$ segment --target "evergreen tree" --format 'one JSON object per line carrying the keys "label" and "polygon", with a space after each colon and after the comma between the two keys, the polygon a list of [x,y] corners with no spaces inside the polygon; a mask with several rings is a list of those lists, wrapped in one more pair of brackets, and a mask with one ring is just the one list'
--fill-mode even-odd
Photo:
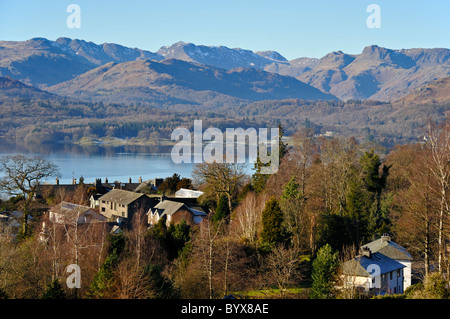
{"label": "evergreen tree", "polygon": [[150,278],[151,285],[150,289],[151,289],[154,295],[154,299],[175,299],[180,297],[180,293],[174,286],[173,282],[167,278],[162,275],[162,269],[161,265],[149,263],[144,270],[146,275]]}
{"label": "evergreen tree", "polygon": [[346,196],[346,215],[351,221],[353,225],[352,230],[353,242],[359,245],[360,241],[364,238],[366,234],[364,214],[365,210],[366,202],[366,197],[359,182],[354,180],[349,182],[349,187]]}
{"label": "evergreen tree", "polygon": [[109,243],[110,241],[109,253],[97,274],[95,275],[88,292],[86,296],[93,298],[101,298],[106,297],[112,288],[114,284],[114,276],[115,270],[120,260],[120,256],[124,248],[125,244],[125,240],[123,234],[117,235],[111,235],[108,237]]}
{"label": "evergreen tree", "polygon": [[229,216],[230,216],[230,212],[227,195],[223,194],[219,197],[219,198],[216,210],[211,220],[212,220],[213,224],[223,220],[228,220]]}
{"label": "evergreen tree", "polygon": [[381,205],[381,195],[386,186],[386,183],[389,172],[390,166],[382,165],[379,156],[375,154],[373,150],[370,152],[365,152],[360,160],[362,177],[362,181],[371,198],[371,204],[368,208],[368,230],[373,236],[381,231],[384,225],[387,223],[386,216],[382,216]]}
{"label": "evergreen tree", "polygon": [[300,244],[301,231],[302,215],[303,205],[305,200],[302,193],[299,188],[299,184],[296,182],[295,177],[292,177],[288,183],[283,186],[283,192],[280,199],[280,207],[283,211],[286,228],[293,236],[293,241],[298,247]]}
{"label": "evergreen tree", "polygon": [[49,284],[45,292],[42,297],[42,299],[67,299],[66,294],[61,285],[58,279],[56,279],[49,283]]}
{"label": "evergreen tree", "polygon": [[164,245],[166,248],[168,255],[168,259],[172,260],[179,256],[180,251],[184,248],[185,244],[190,240],[190,234],[191,226],[187,224],[186,220],[181,220],[177,225],[171,224],[167,230],[166,235],[164,239]]}
{"label": "evergreen tree", "polygon": [[337,252],[334,254],[330,245],[326,244],[326,245],[320,248],[317,254],[317,256],[313,262],[312,277],[313,282],[311,290],[310,299],[327,299],[331,298],[331,293],[334,286],[335,277],[337,272],[338,266],[338,257]]}
{"label": "evergreen tree", "polygon": [[284,221],[283,213],[276,199],[273,196],[266,204],[264,209],[262,213],[262,226],[261,239],[263,243],[270,244],[287,243],[288,235],[283,225]]}

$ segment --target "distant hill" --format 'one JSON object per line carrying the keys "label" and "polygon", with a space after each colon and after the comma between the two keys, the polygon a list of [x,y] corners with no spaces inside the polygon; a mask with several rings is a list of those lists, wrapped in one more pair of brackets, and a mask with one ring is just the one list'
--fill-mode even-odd
{"label": "distant hill", "polygon": [[227,70],[238,68],[250,68],[297,78],[296,79],[342,100],[356,99],[365,100],[396,101],[420,87],[436,80],[450,76],[450,49],[442,48],[420,48],[396,50],[372,45],[365,47],[360,54],[349,54],[339,51],[329,53],[319,59],[315,58],[300,57],[289,61],[276,51],[271,50],[255,52],[239,48],[230,48],[223,46],[209,46],[180,42],[162,47],[156,53],[136,48],[130,48],[112,43],[97,44],[78,39],[60,38],[54,41],[41,38],[36,38],[25,41],[0,41],[0,76],[8,76],[29,85],[44,89],[72,79],[107,63],[118,63],[149,60],[154,61],[161,61],[165,59],[177,59],[192,63],[197,63]]}
{"label": "distant hill", "polygon": [[109,63],[80,75],[73,79],[50,87],[49,91],[56,94],[93,101],[112,101],[124,103],[136,102],[147,103],[162,106],[167,106],[179,104],[211,106],[217,106],[240,103],[248,100],[253,101],[294,98],[309,100],[337,100],[337,98],[290,77],[276,74],[253,68],[238,68],[227,70],[211,66],[174,59],[167,59],[162,61],[136,61],[120,63]]}
{"label": "distant hill", "polygon": [[274,51],[255,52],[238,48],[233,49],[223,46],[212,46],[196,45],[192,43],[178,42],[170,46],[164,46],[156,52],[166,58],[173,58],[191,62],[196,62],[229,70],[238,67],[249,67],[261,69],[275,62],[284,64],[288,64],[287,60],[278,53]]}
{"label": "distant hill", "polygon": [[355,55],[346,54],[340,51],[331,53],[320,59],[315,67],[299,75],[297,79],[336,96],[341,99],[366,99],[386,101],[391,101],[401,98],[416,88],[430,82],[450,75],[450,49],[427,49],[393,50],[372,45],[365,48],[361,54]]}
{"label": "distant hill", "polygon": [[120,62],[131,61],[141,59],[152,59],[161,60],[164,58],[157,54],[138,49],[133,49],[114,44],[106,44],[99,45],[81,40],[73,40],[66,38],[60,38],[55,41],[51,41],[44,38],[35,38],[25,41],[0,41],[0,76],[7,76],[21,81],[27,84],[42,88],[57,84],[71,79],[94,68],[109,62]]}
{"label": "distant hill", "polygon": [[19,81],[12,79],[8,77],[0,77],[0,99],[4,100],[8,98],[15,98],[19,97],[23,99],[27,99],[44,100],[58,98],[58,97],[54,95],[31,86],[26,85]]}
{"label": "distant hill", "polygon": [[416,89],[411,93],[400,99],[397,103],[405,104],[406,103],[425,104],[446,103],[450,103],[450,76],[445,78],[434,81]]}

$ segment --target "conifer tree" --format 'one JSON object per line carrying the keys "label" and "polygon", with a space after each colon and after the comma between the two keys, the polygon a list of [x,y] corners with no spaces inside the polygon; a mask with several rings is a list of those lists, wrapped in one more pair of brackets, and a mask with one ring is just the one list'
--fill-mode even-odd
{"label": "conifer tree", "polygon": [[49,283],[49,284],[45,292],[42,297],[42,299],[66,299],[66,294],[61,285],[58,279],[56,279]]}
{"label": "conifer tree", "polygon": [[326,245],[320,248],[317,254],[317,258],[313,261],[312,278],[313,282],[311,290],[310,299],[327,299],[331,298],[331,293],[334,286],[335,277],[337,272],[338,264],[338,259],[337,252],[333,253],[332,249],[330,245],[326,244]]}
{"label": "conifer tree", "polygon": [[264,209],[262,213],[262,226],[261,239],[263,243],[272,244],[287,243],[288,235],[284,226],[284,218],[283,213],[275,197],[272,197],[266,204]]}

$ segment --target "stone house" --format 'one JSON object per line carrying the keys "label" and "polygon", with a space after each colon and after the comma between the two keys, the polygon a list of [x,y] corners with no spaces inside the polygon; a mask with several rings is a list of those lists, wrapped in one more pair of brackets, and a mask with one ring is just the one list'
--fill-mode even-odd
{"label": "stone house", "polygon": [[156,204],[155,200],[142,193],[135,193],[135,192],[117,189],[113,189],[99,198],[99,212],[109,219],[109,221],[130,221],[135,213],[139,211],[146,212]]}

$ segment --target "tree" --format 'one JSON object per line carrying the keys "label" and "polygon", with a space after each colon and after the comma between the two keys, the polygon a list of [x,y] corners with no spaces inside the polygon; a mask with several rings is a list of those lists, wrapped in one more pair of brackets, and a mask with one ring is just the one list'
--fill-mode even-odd
{"label": "tree", "polygon": [[114,275],[120,260],[120,256],[125,246],[125,239],[122,233],[118,235],[109,235],[108,238],[109,244],[108,255],[91,283],[87,296],[93,298],[102,298],[109,297],[112,291],[115,281]]}
{"label": "tree", "polygon": [[277,245],[271,252],[267,257],[266,264],[268,268],[268,281],[276,284],[280,291],[281,297],[285,296],[286,290],[288,286],[294,283],[296,279],[300,278],[299,263],[299,250],[295,247],[290,247],[288,248],[283,245]]}
{"label": "tree", "polygon": [[23,155],[14,155],[10,156],[5,156],[0,159],[0,171],[4,176],[0,180],[0,189],[7,192],[10,196],[22,196],[23,200],[22,206],[23,212],[23,218],[21,232],[21,236],[28,236],[28,216],[30,212],[30,206],[32,201],[35,197],[40,183],[47,178],[60,175],[58,167],[51,162],[37,157],[29,158]]}
{"label": "tree", "polygon": [[49,283],[47,289],[42,297],[42,299],[65,299],[67,298],[65,293],[58,279],[56,279]]}
{"label": "tree", "polygon": [[299,189],[299,185],[296,181],[295,177],[292,177],[288,183],[284,185],[283,189],[283,193],[280,199],[280,206],[283,212],[287,231],[293,235],[294,244],[298,247],[300,246],[301,230],[302,218],[302,214],[304,199],[303,195]]}
{"label": "tree", "polygon": [[237,233],[238,238],[243,239],[251,243],[255,243],[258,234],[261,226],[261,215],[264,208],[264,204],[265,200],[261,197],[265,195],[259,195],[259,197],[253,192],[249,192],[239,206],[235,209],[233,221],[231,225]]}
{"label": "tree", "polygon": [[266,204],[264,209],[262,213],[262,226],[261,239],[263,243],[269,244],[278,244],[287,242],[288,235],[284,226],[284,220],[283,213],[280,208],[277,200],[273,196]]}
{"label": "tree", "polygon": [[144,269],[146,275],[149,279],[150,284],[150,288],[152,292],[155,299],[175,299],[180,297],[180,293],[171,280],[162,275],[163,268],[158,264],[154,264],[150,262]]}
{"label": "tree", "polygon": [[338,257],[337,252],[333,253],[332,249],[330,245],[327,244],[318,250],[317,256],[313,262],[312,277],[313,283],[312,285],[310,298],[315,299],[327,299],[331,298],[331,293],[334,286],[335,278],[337,273],[338,265]]}
{"label": "tree", "polygon": [[239,189],[243,185],[245,176],[244,167],[245,164],[239,163],[200,163],[196,165],[192,173],[194,183],[204,188],[205,193],[206,197],[213,197],[217,203],[220,195],[225,194],[228,199],[229,210],[232,211],[234,200],[237,198]]}
{"label": "tree", "polygon": [[360,160],[361,167],[362,181],[366,189],[372,196],[372,206],[369,210],[368,222],[369,232],[373,235],[382,231],[383,224],[388,223],[387,216],[382,216],[381,203],[381,195],[386,186],[386,183],[389,172],[390,166],[382,165],[379,156],[375,154],[373,150],[372,151],[364,153]]}
{"label": "tree", "polygon": [[228,203],[228,199],[226,195],[222,194],[219,198],[215,213],[214,214],[211,219],[212,222],[215,223],[219,221],[228,221],[230,215],[230,211]]}
{"label": "tree", "polygon": [[180,175],[176,173],[173,174],[173,175],[164,179],[164,180],[158,188],[158,192],[159,191],[164,194],[172,194],[176,192],[177,190],[177,186],[181,179]]}
{"label": "tree", "polygon": [[430,152],[430,159],[424,164],[436,181],[437,187],[433,189],[440,201],[439,208],[439,212],[438,261],[439,272],[443,271],[445,243],[444,225],[448,217],[450,210],[449,196],[450,188],[450,131],[449,118],[444,125],[436,126],[429,124],[425,143]]}
{"label": "tree", "polygon": [[[253,188],[257,194],[261,194],[263,192],[270,177],[270,174],[262,174],[261,171],[263,167],[269,167],[272,163],[263,163],[258,155],[255,163],[253,168],[255,172],[252,176],[252,184]],[[284,136],[285,132],[284,128],[279,123],[278,127],[279,131],[278,142],[278,155],[279,159],[278,163],[281,163],[281,161],[288,153],[288,149],[287,144],[282,141],[282,137]]]}

